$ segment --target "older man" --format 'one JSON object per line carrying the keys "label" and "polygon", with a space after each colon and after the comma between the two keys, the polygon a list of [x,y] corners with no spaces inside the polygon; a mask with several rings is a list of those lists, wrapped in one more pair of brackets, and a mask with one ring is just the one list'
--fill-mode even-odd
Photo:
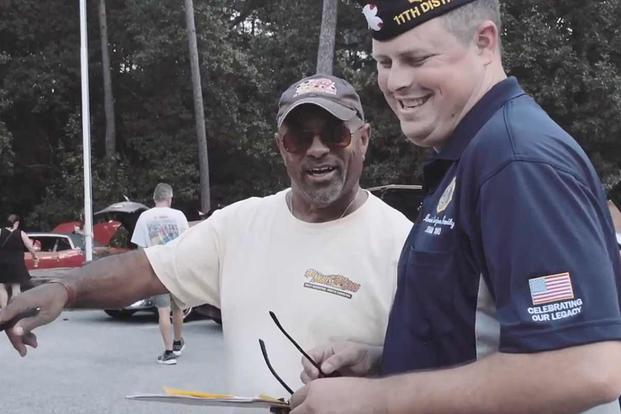
{"label": "older man", "polygon": [[389,311],[395,293],[398,256],[412,224],[403,215],[360,187],[359,182],[370,137],[370,126],[366,123],[359,97],[351,85],[339,77],[315,75],[294,83],[280,96],[276,141],[291,181],[291,188],[263,198],[249,198],[217,211],[202,223],[189,229],[170,243],[127,254],[109,257],[90,264],[66,281],[36,288],[19,297],[0,314],[0,323],[30,307],[41,306],[40,316],[23,320],[8,334],[14,346],[23,356],[34,341],[31,330],[56,318],[63,307],[118,307],[146,296],[170,292],[181,307],[210,303],[221,308],[225,342],[230,364],[231,392],[243,395],[269,394],[279,396],[285,391],[265,366],[258,339],[263,338],[275,370],[289,387],[301,387],[299,353],[278,330],[267,312],[272,311],[301,346],[308,348],[333,340],[350,340],[379,345],[383,343]]}
{"label": "older man", "polygon": [[[142,213],[137,220],[131,241],[140,248],[169,243],[189,228],[187,219],[182,211],[172,208],[173,190],[168,183],[158,183],[153,192],[154,207]],[[183,320],[183,311],[172,302],[169,294],[156,295],[153,299],[158,311],[158,323],[164,346],[164,352],[157,357],[157,363],[167,365],[176,365],[176,357],[180,356],[186,345],[182,336]],[[172,312],[172,325],[171,322],[171,310]]]}
{"label": "older man", "polygon": [[[435,151],[423,170],[427,195],[401,257],[398,288],[391,314],[381,362],[383,375],[402,374],[382,379],[318,379],[293,396],[294,413],[580,413],[619,413],[617,398],[621,392],[621,318],[619,306],[620,269],[612,224],[599,178],[581,147],[522,90],[515,78],[507,78],[501,61],[499,4],[497,0],[394,0],[365,5],[363,10],[373,34],[373,56],[377,62],[379,86],[409,141]],[[336,368],[351,374],[366,375],[376,353],[350,343],[333,345],[313,352],[327,374]],[[308,363],[302,377],[307,383],[319,375]]]}

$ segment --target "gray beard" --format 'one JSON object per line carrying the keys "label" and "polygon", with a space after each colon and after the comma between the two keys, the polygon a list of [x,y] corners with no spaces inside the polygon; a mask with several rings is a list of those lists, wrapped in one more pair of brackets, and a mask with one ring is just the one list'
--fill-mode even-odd
{"label": "gray beard", "polygon": [[318,188],[313,186],[309,186],[303,190],[315,205],[316,204],[324,207],[329,205],[335,202],[341,195],[342,190],[344,186],[344,180],[341,179],[343,178],[338,176],[339,180],[332,183],[328,186]]}

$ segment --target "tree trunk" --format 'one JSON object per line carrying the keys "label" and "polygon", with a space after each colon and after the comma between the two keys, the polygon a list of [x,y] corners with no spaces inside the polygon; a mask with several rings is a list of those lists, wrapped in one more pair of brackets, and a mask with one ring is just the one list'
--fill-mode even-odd
{"label": "tree trunk", "polygon": [[337,19],[338,0],[323,0],[322,21],[321,26],[317,59],[317,73],[331,74],[333,73],[335,42]]}
{"label": "tree trunk", "polygon": [[104,107],[106,123],[105,138],[105,151],[107,159],[113,157],[116,152],[116,134],[114,108],[114,100],[113,96],[109,54],[106,9],[106,4],[105,0],[99,0],[99,17],[100,35],[102,59],[102,66],[104,90]]}
{"label": "tree trunk", "polygon": [[200,187],[201,209],[203,213],[207,214],[210,209],[210,193],[209,170],[207,143],[204,112],[201,82],[198,55],[193,3],[192,0],[185,0],[186,28],[188,36],[189,51],[193,91],[195,119],[198,144],[199,170],[200,172]]}

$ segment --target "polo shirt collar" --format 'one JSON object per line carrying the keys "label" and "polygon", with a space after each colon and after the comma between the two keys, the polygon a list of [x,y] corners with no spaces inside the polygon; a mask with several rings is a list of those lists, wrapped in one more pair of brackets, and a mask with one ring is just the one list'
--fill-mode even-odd
{"label": "polo shirt collar", "polygon": [[491,88],[473,107],[460,122],[444,147],[437,154],[433,149],[424,164],[423,192],[429,193],[435,190],[446,173],[453,163],[460,159],[462,152],[485,123],[508,101],[525,93],[515,77],[508,77]]}
{"label": "polo shirt collar", "polygon": [[446,145],[432,158],[455,161],[459,159],[463,151],[475,135],[492,116],[509,100],[525,94],[515,77],[509,77],[495,85],[474,105],[457,126],[452,135],[448,140]]}

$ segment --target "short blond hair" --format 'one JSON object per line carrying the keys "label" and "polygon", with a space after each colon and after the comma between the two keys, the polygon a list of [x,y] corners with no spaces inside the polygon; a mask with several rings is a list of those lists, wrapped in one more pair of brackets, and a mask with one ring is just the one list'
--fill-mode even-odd
{"label": "short blond hair", "polygon": [[458,39],[464,43],[469,43],[471,40],[478,25],[485,20],[491,20],[496,26],[500,34],[502,25],[499,0],[476,0],[448,12],[440,17],[447,30],[453,34]]}

